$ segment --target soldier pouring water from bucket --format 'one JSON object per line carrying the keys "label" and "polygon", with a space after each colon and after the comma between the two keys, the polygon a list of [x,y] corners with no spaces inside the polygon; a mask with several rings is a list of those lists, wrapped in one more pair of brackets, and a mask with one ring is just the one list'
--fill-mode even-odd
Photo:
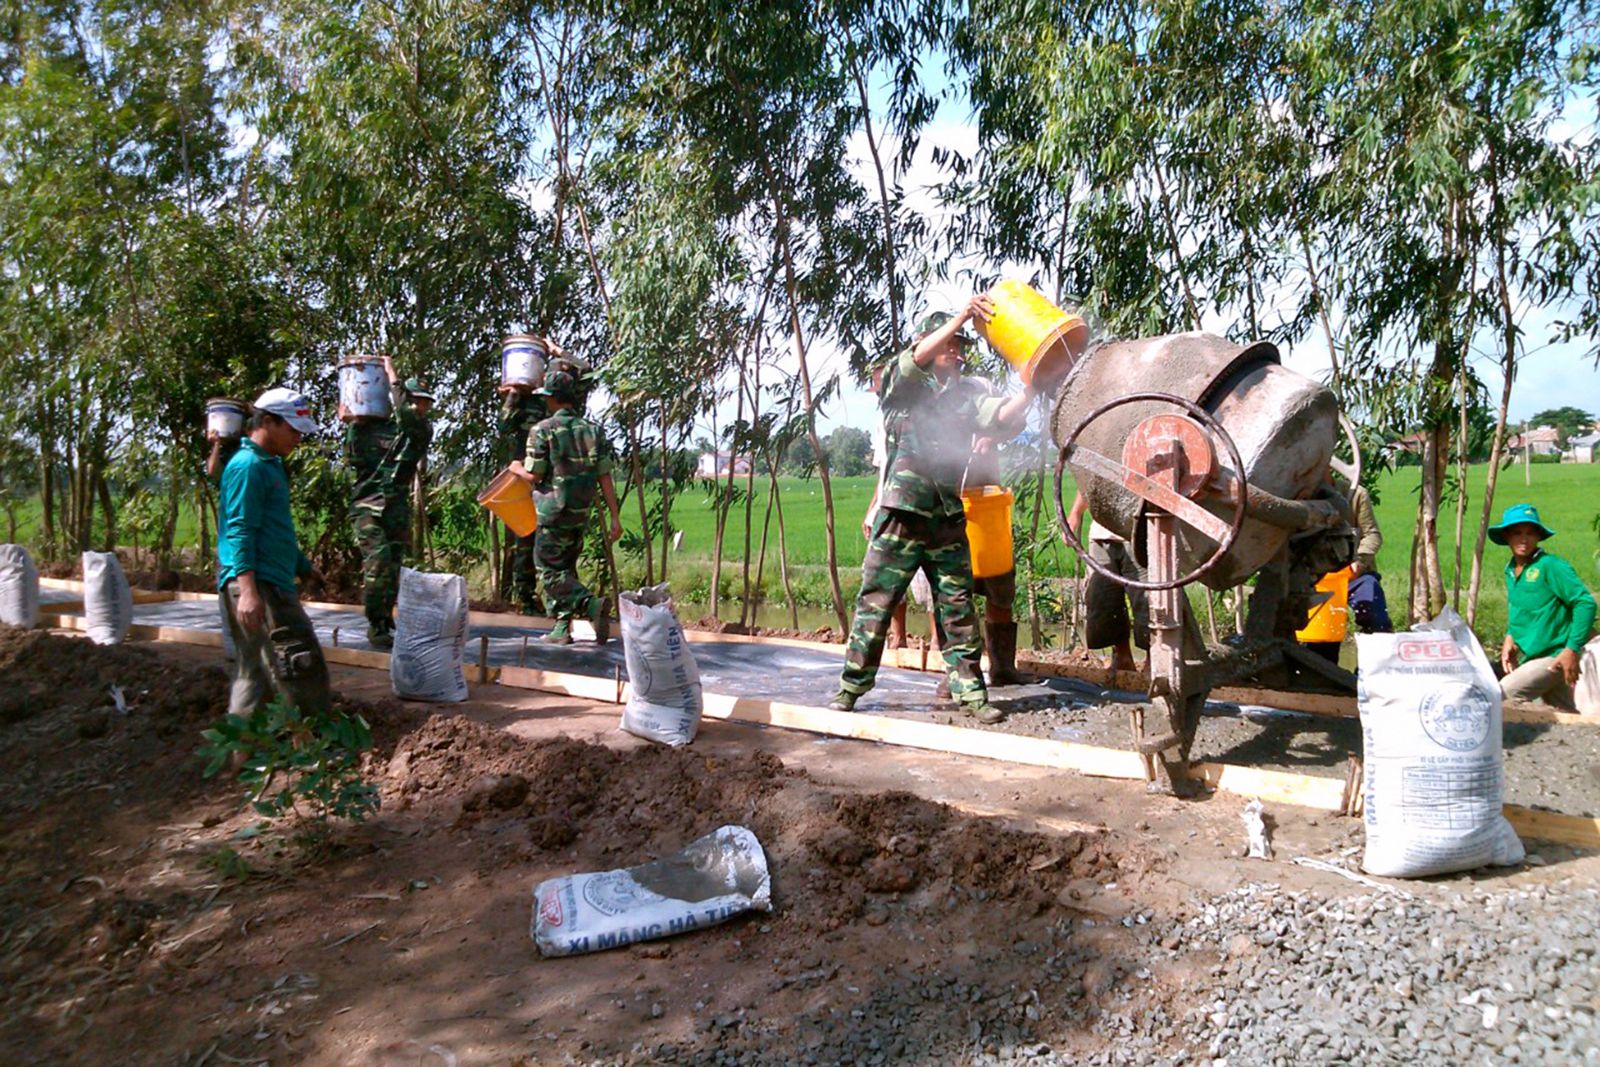
{"label": "soldier pouring water from bucket", "polygon": [[[561,353],[560,347],[548,339],[519,333],[502,341],[502,382],[497,390],[503,397],[496,429],[499,452],[503,463],[521,462],[525,459],[529,434],[533,427],[550,415],[543,388],[548,355]],[[538,569],[536,555],[536,532],[516,537],[512,560],[512,582],[513,596],[520,612],[527,615],[542,614],[544,609],[538,594]]]}
{"label": "soldier pouring water from bucket", "polygon": [[981,648],[974,604],[974,579],[961,491],[975,436],[1010,437],[1022,428],[1033,393],[1030,387],[1014,397],[982,397],[958,385],[967,350],[975,341],[963,328],[971,320],[987,322],[994,308],[987,296],[975,296],[959,313],[935,312],[923,318],[916,343],[896,356],[886,373],[880,403],[885,415],[889,457],[863,569],[863,579],[838,692],[829,705],[833,710],[852,711],[860,697],[873,687],[892,616],[918,570],[926,572],[934,592],[936,629],[947,668],[951,696],[966,713],[988,724],[1004,717],[990,702],[980,666]]}

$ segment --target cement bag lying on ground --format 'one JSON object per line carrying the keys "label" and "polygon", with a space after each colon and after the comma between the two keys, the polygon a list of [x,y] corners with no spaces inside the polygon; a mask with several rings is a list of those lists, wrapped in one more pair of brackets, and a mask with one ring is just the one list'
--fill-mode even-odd
{"label": "cement bag lying on ground", "polygon": [[468,604],[465,579],[460,575],[427,573],[401,567],[396,626],[390,662],[392,692],[403,698],[440,702],[457,702],[467,699],[468,690],[462,666],[468,619]]}
{"label": "cement bag lying on ground", "polygon": [[40,585],[38,571],[26,549],[19,544],[0,544],[0,623],[27,628],[36,627],[39,619]]}
{"label": "cement bag lying on ground", "polygon": [[88,635],[95,644],[119,644],[126,639],[132,619],[132,592],[116,554],[85,551],[81,558],[83,577],[83,600]]}
{"label": "cement bag lying on ground", "polygon": [[1502,814],[1503,784],[1501,694],[1491,666],[1475,637],[1460,616],[1448,607],[1438,619],[1398,634],[1357,634],[1359,666],[1358,701],[1363,732],[1366,847],[1362,868],[1380,876],[1417,877],[1520,862],[1524,856],[1522,844]]}
{"label": "cement bag lying on ground", "polygon": [[1578,683],[1574,688],[1574,703],[1580,714],[1600,716],[1600,636],[1588,641],[1580,657],[1580,675]]}
{"label": "cement bag lying on ground", "polygon": [[764,851],[751,830],[728,824],[697,840],[676,854],[632,868],[557,877],[541,882],[534,891],[534,912],[530,933],[544,956],[566,956],[619,947],[635,942],[675,935],[715,924],[747,910],[771,911],[771,884]]}
{"label": "cement bag lying on ground", "polygon": [[621,728],[635,735],[677,747],[689,744],[697,733],[703,707],[703,697],[698,670],[671,600],[666,583],[621,594],[620,617],[624,652],[631,693],[622,715]]}

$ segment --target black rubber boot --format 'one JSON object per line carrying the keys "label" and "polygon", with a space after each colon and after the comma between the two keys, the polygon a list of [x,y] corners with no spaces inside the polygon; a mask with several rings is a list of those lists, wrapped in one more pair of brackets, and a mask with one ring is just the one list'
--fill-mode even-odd
{"label": "black rubber boot", "polygon": [[1007,623],[989,622],[985,621],[986,646],[989,658],[988,684],[995,687],[1027,684],[1029,680],[1016,671],[1016,653],[1018,626],[1015,622]]}

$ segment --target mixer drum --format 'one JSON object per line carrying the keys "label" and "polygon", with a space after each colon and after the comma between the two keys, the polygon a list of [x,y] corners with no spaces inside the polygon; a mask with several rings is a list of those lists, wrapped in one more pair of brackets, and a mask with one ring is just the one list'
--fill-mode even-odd
{"label": "mixer drum", "polygon": [[[1211,333],[1188,333],[1104,344],[1084,354],[1059,390],[1051,423],[1058,448],[1092,411],[1119,396],[1145,391],[1165,392],[1189,399],[1213,415],[1237,444],[1249,485],[1287,499],[1310,499],[1325,479],[1338,431],[1338,406],[1334,396],[1325,386],[1281,366],[1276,346],[1264,341],[1243,347]],[[1286,544],[1291,531],[1248,517],[1231,549],[1203,581],[1216,590],[1234,587],[1269,563]],[[1136,494],[1069,461],[1076,484],[1086,497],[1094,520],[1131,541],[1144,502]],[[1150,415],[1174,412],[1172,406],[1153,402],[1124,405],[1095,420],[1077,439],[1077,444],[1120,463],[1124,444],[1135,426]],[[1179,570],[1184,573],[1202,564],[1217,549],[1216,541],[1179,522]],[[1232,508],[1222,499],[1206,495],[1197,502],[1225,520],[1232,520]],[[1217,462],[1223,471],[1236,475],[1225,449],[1217,448]]]}

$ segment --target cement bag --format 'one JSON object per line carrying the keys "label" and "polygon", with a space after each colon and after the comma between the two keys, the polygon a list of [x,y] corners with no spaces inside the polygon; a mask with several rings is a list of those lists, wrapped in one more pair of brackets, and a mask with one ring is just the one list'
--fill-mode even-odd
{"label": "cement bag", "polygon": [[1578,712],[1582,714],[1600,716],[1600,636],[1590,640],[1583,650],[1580,659],[1580,675],[1578,683],[1574,688],[1574,701]]}
{"label": "cement bag", "polygon": [[620,620],[631,695],[622,713],[621,728],[635,735],[676,747],[690,744],[697,732],[704,703],[697,665],[693,658],[666,584],[622,593],[620,600]]}
{"label": "cement bag", "polygon": [[36,627],[39,619],[40,585],[38,571],[29,554],[22,545],[0,543],[0,623],[27,628]]}
{"label": "cement bag", "polygon": [[401,567],[394,641],[390,662],[392,692],[403,698],[438,702],[460,702],[469,694],[462,665],[468,620],[468,605],[465,579],[460,575],[427,573]]}
{"label": "cement bag", "polygon": [[104,645],[119,644],[125,640],[132,621],[132,591],[115,553],[82,552],[83,593],[87,632],[93,643]]}
{"label": "cement bag", "polygon": [[1418,877],[1521,862],[1525,849],[1502,814],[1503,784],[1501,694],[1491,666],[1475,637],[1460,616],[1448,607],[1438,619],[1398,634],[1357,634],[1359,669],[1358,699],[1363,733],[1366,848],[1362,867],[1372,875]]}
{"label": "cement bag", "polygon": [[543,956],[568,956],[624,946],[635,942],[671,936],[713,925],[747,910],[771,911],[771,883],[763,849],[752,832],[744,827],[726,825],[670,856],[632,868],[557,877],[541,882],[534,891],[534,912],[530,932]]}

